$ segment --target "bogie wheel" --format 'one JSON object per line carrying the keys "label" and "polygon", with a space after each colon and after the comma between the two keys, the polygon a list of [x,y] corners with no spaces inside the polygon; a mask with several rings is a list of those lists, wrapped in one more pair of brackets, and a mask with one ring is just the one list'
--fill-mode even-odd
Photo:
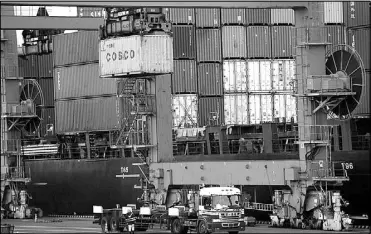
{"label": "bogie wheel", "polygon": [[110,221],[110,226],[113,231],[118,231],[119,230],[118,227],[118,223],[116,219],[112,218]]}
{"label": "bogie wheel", "polygon": [[105,216],[103,219],[102,217],[101,226],[102,233],[109,233],[107,232],[111,231],[110,224]]}
{"label": "bogie wheel", "polygon": [[201,220],[198,225],[198,230],[197,228],[198,232],[196,233],[201,234],[206,234],[208,233],[207,228],[206,222],[203,220]]}
{"label": "bogie wheel", "polygon": [[180,219],[177,218],[172,221],[171,229],[171,233],[176,234],[183,234],[185,229],[184,228],[184,227],[181,222]]}

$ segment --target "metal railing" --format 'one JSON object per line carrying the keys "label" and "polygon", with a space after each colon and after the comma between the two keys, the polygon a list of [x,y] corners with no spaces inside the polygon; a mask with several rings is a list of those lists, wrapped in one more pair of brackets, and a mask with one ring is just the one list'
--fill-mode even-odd
{"label": "metal railing", "polygon": [[[149,136],[149,132],[148,129],[144,129],[146,130],[133,130],[129,132],[124,133],[125,137],[127,134],[127,140],[125,144],[126,145],[150,145],[151,143]],[[119,136],[119,132],[117,131],[113,131],[111,132],[110,133],[110,137],[109,144],[111,145],[115,145]]]}
{"label": "metal railing", "polygon": [[202,155],[206,153],[205,146],[206,142],[191,141],[189,142],[173,142],[173,151],[174,155]]}
{"label": "metal railing", "polygon": [[13,116],[25,116],[36,115],[36,107],[35,105],[29,106],[26,104],[6,104],[6,109],[5,107],[2,111],[2,115]]}
{"label": "metal railing", "polygon": [[333,135],[334,128],[338,126],[334,125],[305,125],[303,126],[299,126],[298,129],[298,140],[301,141],[318,141],[327,142],[331,141],[331,139]]}
{"label": "metal railing", "polygon": [[327,166],[325,162],[322,167],[320,167],[318,162],[312,162],[311,167],[309,171],[310,176],[313,177],[322,179],[335,178],[348,178],[348,176],[346,168],[344,168],[344,163],[339,161],[334,161],[330,163],[331,164]]}
{"label": "metal railing", "polygon": [[274,206],[273,205],[273,204],[256,203],[252,202],[247,202],[246,204],[245,202],[245,207],[243,208],[248,209],[249,209],[265,211],[273,211]]}
{"label": "metal railing", "polygon": [[21,140],[19,139],[9,139],[7,140],[1,140],[1,145],[2,153],[12,153],[17,154],[21,152]]}
{"label": "metal railing", "polygon": [[9,167],[8,166],[7,171],[5,174],[5,178],[8,179],[24,179],[28,178],[23,167]]}
{"label": "metal railing", "polygon": [[355,135],[357,136],[352,136],[352,149],[355,150],[369,150],[371,147],[371,136],[369,135]]}

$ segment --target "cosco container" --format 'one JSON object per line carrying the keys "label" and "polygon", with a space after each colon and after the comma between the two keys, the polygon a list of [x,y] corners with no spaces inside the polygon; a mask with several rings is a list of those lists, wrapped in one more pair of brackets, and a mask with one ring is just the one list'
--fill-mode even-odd
{"label": "cosco container", "polygon": [[53,77],[49,77],[47,78],[46,77],[38,79],[38,82],[42,91],[44,99],[44,106],[54,106],[54,92]]}
{"label": "cosco container", "polygon": [[63,101],[55,101],[56,123],[56,134],[81,132],[100,131],[104,131],[118,129],[120,120],[118,111],[118,101],[115,95],[114,97],[104,97],[88,99],[83,99]]}
{"label": "cosco container", "polygon": [[356,117],[370,117],[371,113],[370,106],[370,87],[371,83],[370,81],[371,77],[371,73],[370,72],[366,72],[365,83],[363,84],[361,97],[359,103],[355,109],[352,113],[353,116]]}
{"label": "cosco container", "polygon": [[324,23],[327,24],[343,24],[343,2],[324,2]]}
{"label": "cosco container", "polygon": [[292,9],[271,9],[271,24],[274,25],[294,25],[295,23],[295,19],[294,10]]}
{"label": "cosco container", "polygon": [[194,24],[195,22],[195,13],[194,8],[169,8],[169,19],[171,23],[176,24]]}
{"label": "cosco container", "polygon": [[296,41],[295,43],[294,32],[294,27],[290,26],[273,26],[272,29],[272,57],[275,58],[286,58],[293,57],[295,49]]}
{"label": "cosco container", "polygon": [[230,9],[224,8],[222,9],[221,10],[221,19],[222,25],[246,25],[246,10],[242,8],[232,8]]}
{"label": "cosco container", "polygon": [[325,30],[327,38],[326,38],[328,43],[331,43],[330,47],[333,46],[341,44],[345,44],[345,27],[340,25],[327,25],[326,27],[325,25]]}
{"label": "cosco container", "polygon": [[250,25],[269,25],[271,22],[271,9],[256,9],[248,8],[247,10],[246,8],[246,13],[247,23]]}
{"label": "cosco container", "polygon": [[273,118],[278,118],[280,123],[281,122],[291,122],[291,118],[292,119],[296,122],[297,122],[297,113],[296,115],[297,103],[296,98],[289,94],[285,95],[275,95],[273,96],[274,108],[274,114]]}
{"label": "cosco container", "polygon": [[272,95],[249,95],[248,99],[249,107],[249,114],[250,124],[259,124],[263,122],[269,122],[273,120],[273,116],[272,109],[273,108]]}
{"label": "cosco container", "polygon": [[74,98],[88,96],[97,96],[107,94],[116,94],[116,79],[103,79],[99,78],[99,66],[98,62],[93,64],[89,64],[76,66],[55,68],[54,73],[54,79],[55,99]]}
{"label": "cosco container", "polygon": [[295,78],[295,60],[291,59],[293,60],[273,60],[272,63],[272,77],[273,82],[272,86],[274,91],[281,91],[292,92],[293,89],[292,82]]}
{"label": "cosco container", "polygon": [[344,12],[344,23],[346,27],[357,27],[370,25],[370,2],[368,1],[352,1],[348,2],[344,2],[343,8]]}
{"label": "cosco container", "polygon": [[224,123],[224,98],[222,97],[200,97],[198,101],[199,109],[198,107],[199,113],[199,126],[214,125],[219,125]]}
{"label": "cosco container", "polygon": [[174,59],[196,59],[196,34],[195,29],[193,25],[174,25],[172,28],[173,33],[174,55]]}
{"label": "cosco container", "polygon": [[270,58],[272,53],[271,52],[271,39],[272,39],[271,35],[271,31],[269,27],[267,26],[248,26],[247,29],[247,45],[248,43],[247,52],[248,58]]}
{"label": "cosco container", "polygon": [[39,76],[38,63],[39,65],[38,60],[40,56],[36,55],[29,55],[25,56],[20,56],[18,57],[19,71],[19,75],[20,77],[31,78],[38,78]]}
{"label": "cosco container", "polygon": [[43,108],[42,111],[42,119],[40,123],[40,134],[42,137],[46,136],[50,136],[54,135],[55,131],[55,109],[54,107],[50,107],[48,108]]}
{"label": "cosco container", "polygon": [[347,36],[348,40],[347,39],[347,44],[353,47],[359,54],[362,60],[366,70],[371,68],[370,51],[370,43],[371,45],[370,35],[371,29],[369,28],[364,28],[360,29],[348,30]]}
{"label": "cosco container", "polygon": [[225,94],[224,97],[224,117],[225,123],[226,125],[237,124],[245,124],[245,125],[249,124],[248,105],[248,98],[247,94]]}
{"label": "cosco container", "polygon": [[223,79],[224,93],[231,93],[246,92],[247,90],[247,65],[246,61],[240,60],[224,60],[223,63]]}
{"label": "cosco container", "polygon": [[270,91],[272,88],[272,71],[271,64],[272,64],[270,60],[250,60],[247,62],[248,78],[248,90],[249,92],[254,91]]}
{"label": "cosco container", "polygon": [[173,94],[180,93],[197,93],[197,79],[196,62],[193,60],[174,60],[174,72],[172,75],[172,92]]}
{"label": "cosco container", "polygon": [[67,34],[60,34],[53,37],[53,56],[54,66],[64,66],[73,64],[77,64],[93,62],[99,60],[99,33],[96,31],[80,31],[76,32]]}
{"label": "cosco container", "polygon": [[38,68],[39,76],[40,78],[51,77],[53,76],[53,59],[52,54],[42,54],[44,55],[40,55],[38,59]]}
{"label": "cosco container", "polygon": [[247,56],[247,51],[246,32],[246,28],[243,26],[223,26],[222,29],[222,38],[223,58],[246,58]]}
{"label": "cosco container", "polygon": [[216,28],[220,27],[220,9],[218,8],[197,8],[195,9],[196,17],[196,27],[199,28]]}
{"label": "cosco container", "polygon": [[180,127],[189,128],[196,127],[198,126],[197,122],[198,110],[198,98],[196,94],[183,94],[179,95],[173,95],[172,100],[173,122],[173,126],[176,127]]}
{"label": "cosco container", "polygon": [[173,38],[168,35],[144,35],[146,36],[133,35],[133,36],[114,38],[104,40],[100,42],[100,57],[99,61],[100,69],[100,77],[109,77],[117,75],[146,74],[164,74],[173,72]]}
{"label": "cosco container", "polygon": [[200,62],[220,62],[221,60],[221,34],[219,29],[197,29],[196,31],[197,47],[197,61]]}
{"label": "cosco container", "polygon": [[219,96],[223,94],[223,85],[222,74],[221,65],[217,63],[200,63],[202,64],[198,64],[198,91],[199,95],[204,96]]}

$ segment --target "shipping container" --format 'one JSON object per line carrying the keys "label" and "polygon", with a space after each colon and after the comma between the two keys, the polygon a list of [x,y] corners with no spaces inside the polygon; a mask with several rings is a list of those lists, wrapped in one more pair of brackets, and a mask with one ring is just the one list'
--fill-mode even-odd
{"label": "shipping container", "polygon": [[92,63],[94,64],[89,64],[67,67],[60,67],[54,69],[54,82],[55,98],[56,100],[68,98],[73,98],[89,96],[97,96],[111,94],[116,94],[116,79],[103,79],[99,78],[99,63]]}
{"label": "shipping container", "polygon": [[33,78],[38,78],[39,76],[38,62],[39,56],[35,55],[30,55],[26,56],[20,56],[18,57],[19,71],[19,75],[20,77]]}
{"label": "shipping container", "polygon": [[44,55],[39,55],[38,60],[38,66],[39,78],[53,77],[53,58],[52,54],[42,54]]}
{"label": "shipping container", "polygon": [[289,94],[285,94],[287,95],[275,95],[273,96],[273,100],[274,104],[273,105],[274,110],[274,114],[273,118],[277,118],[280,120],[277,122],[292,122],[291,120],[296,123],[297,121],[297,110],[296,112],[297,106],[297,98]]}
{"label": "shipping container", "polygon": [[224,98],[222,97],[201,97],[203,98],[199,98],[198,103],[199,107],[198,110],[199,118],[199,125],[200,127],[208,125],[220,125],[224,123]]}
{"label": "shipping container", "polygon": [[51,108],[43,108],[42,111],[42,119],[40,123],[40,129],[39,127],[40,132],[40,136],[43,137],[49,136],[53,136],[55,132],[55,111],[54,107],[49,107]]}
{"label": "shipping container", "polygon": [[199,28],[216,28],[220,27],[220,9],[218,8],[197,8],[195,9],[196,17],[196,27]]}
{"label": "shipping container", "polygon": [[274,25],[294,25],[295,23],[295,14],[293,9],[271,9],[271,24]]}
{"label": "shipping container", "polygon": [[118,102],[116,97],[106,97],[87,99],[83,99],[63,101],[55,101],[56,127],[56,133],[59,134],[96,131],[104,131],[118,129],[120,120],[117,105],[118,107]]}
{"label": "shipping container", "polygon": [[114,38],[104,40],[100,42],[100,57],[99,61],[101,77],[110,77],[114,75],[143,74],[164,74],[173,72],[173,38],[169,35],[147,35],[143,36],[137,35],[133,35],[133,36]]}
{"label": "shipping container", "polygon": [[246,92],[247,90],[247,62],[243,60],[224,60],[223,63],[223,79],[224,93],[237,93]]}
{"label": "shipping container", "polygon": [[248,44],[247,50],[248,58],[270,58],[272,54],[271,47],[272,42],[271,41],[272,37],[271,36],[271,31],[269,27],[267,26],[248,26],[247,29],[247,46]]}
{"label": "shipping container", "polygon": [[204,96],[221,96],[223,93],[223,87],[222,74],[221,65],[217,63],[200,63],[202,64],[198,64],[198,70],[197,68],[198,78],[198,91],[199,95]]}
{"label": "shipping container", "polygon": [[196,31],[197,47],[197,61],[200,62],[220,62],[221,60],[221,33],[219,29],[197,29]]}
{"label": "shipping container", "polygon": [[198,98],[196,94],[181,94],[177,95],[173,95],[172,98],[173,123],[173,127],[178,128],[187,128],[198,127],[197,119],[198,113]]}
{"label": "shipping container", "polygon": [[195,29],[193,25],[175,25],[172,27],[173,37],[174,55],[174,59],[196,59],[196,34]]}
{"label": "shipping container", "polygon": [[197,93],[197,77],[196,62],[193,60],[174,60],[174,72],[172,75],[172,92],[173,94],[180,93]]}
{"label": "shipping container", "polygon": [[169,8],[169,19],[172,24],[195,24],[195,12],[194,8]]}
{"label": "shipping container", "polygon": [[222,29],[222,47],[223,55],[222,53],[223,58],[246,58],[247,56],[247,49],[246,32],[246,28],[243,26],[223,26]]}
{"label": "shipping container", "polygon": [[224,117],[225,123],[226,125],[237,124],[245,124],[245,125],[249,124],[248,95],[246,94],[225,94],[224,97]]}
{"label": "shipping container", "polygon": [[80,64],[85,63],[94,62],[99,60],[99,35],[98,31],[80,31],[72,33],[64,34],[60,34],[53,37],[53,58],[54,66],[65,66],[73,64]]}
{"label": "shipping container", "polygon": [[293,59],[291,60],[273,60],[272,63],[272,87],[274,91],[281,91],[292,92],[293,88],[292,83],[295,78],[295,60]]}
{"label": "shipping container", "polygon": [[347,37],[347,41],[348,45],[352,46],[359,54],[362,60],[366,70],[371,69],[370,50],[371,50],[370,46],[371,42],[370,37],[371,29],[369,28],[362,28],[364,29],[360,29],[348,30]]}
{"label": "shipping container", "polygon": [[[54,84],[53,77],[50,77],[48,78],[45,77],[43,78],[38,79],[38,82],[42,91],[44,99],[44,106],[54,106]],[[75,85],[75,83],[71,83],[74,84],[71,86]]]}
{"label": "shipping container", "polygon": [[272,29],[272,57],[275,58],[292,58],[294,54],[296,42],[295,41],[294,32],[295,28],[291,26],[273,26]]}
{"label": "shipping container", "polygon": [[341,44],[345,44],[345,27],[340,25],[327,25],[326,27],[325,25],[326,38],[328,43],[331,43],[331,45],[329,45],[329,47]]}
{"label": "shipping container", "polygon": [[272,99],[272,95],[249,95],[248,99],[249,105],[248,112],[249,114],[250,124],[259,124],[263,122],[269,122],[273,121],[272,104],[273,106]]}
{"label": "shipping container", "polygon": [[246,25],[246,10],[242,8],[232,8],[230,9],[224,8],[222,9],[221,10],[221,19],[222,25]]}
{"label": "shipping container", "polygon": [[272,67],[272,62],[269,60],[250,60],[247,62],[248,80],[248,90],[249,92],[254,91],[268,91],[272,90],[272,70],[271,65]]}
{"label": "shipping container", "polygon": [[348,2],[344,2],[343,8],[344,14],[344,23],[346,27],[351,27],[370,26],[371,22],[370,21],[370,2],[368,1],[352,1]]}
{"label": "shipping container", "polygon": [[343,2],[324,2],[324,23],[327,24],[343,24],[344,21],[343,16],[344,15],[343,10]]}
{"label": "shipping container", "polygon": [[78,17],[98,18],[99,18],[103,17],[104,13],[104,9],[103,8],[91,7],[77,7],[77,13]]}
{"label": "shipping container", "polygon": [[257,9],[247,8],[246,11],[247,24],[250,25],[269,25],[271,22],[271,9]]}
{"label": "shipping container", "polygon": [[356,117],[370,117],[371,113],[370,104],[370,87],[371,83],[370,78],[371,80],[371,74],[370,72],[366,72],[365,83],[363,84],[361,98],[360,97],[360,102],[352,113],[353,116]]}

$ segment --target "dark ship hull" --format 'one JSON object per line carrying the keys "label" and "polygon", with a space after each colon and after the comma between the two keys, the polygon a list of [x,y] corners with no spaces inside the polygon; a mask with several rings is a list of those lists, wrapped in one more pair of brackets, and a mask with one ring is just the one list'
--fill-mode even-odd
{"label": "dark ship hull", "polygon": [[[28,188],[33,197],[30,204],[42,208],[46,214],[70,214],[76,213],[82,215],[92,214],[92,209],[93,205],[101,205],[105,208],[111,208],[116,206],[116,204],[124,205],[129,204],[136,204],[137,198],[141,196],[141,189],[134,189],[134,185],[139,185],[139,178],[118,178],[115,176],[121,174],[121,167],[129,169],[127,174],[139,174],[141,173],[138,167],[131,164],[139,162],[139,158],[112,158],[110,159],[86,160],[30,160],[26,161],[26,170],[31,172],[32,181]],[[350,206],[345,209],[347,213],[356,215],[367,213],[369,205],[369,186],[370,182],[369,151],[354,151],[350,152],[333,152],[332,155],[333,160],[340,161],[352,162],[354,168],[347,171],[350,178],[350,182],[345,182],[343,187],[341,188],[344,198],[350,202]],[[263,160],[268,159],[273,160],[294,159],[299,157],[296,155],[257,155],[255,159],[248,156],[237,155],[233,156],[214,155],[216,157],[208,156],[192,156],[193,160],[201,161],[206,160]],[[264,203],[271,203],[271,190],[275,189],[268,186],[246,186],[245,190],[250,193],[253,201]],[[191,155],[185,158],[191,159]],[[263,214],[263,218],[268,216]]]}

